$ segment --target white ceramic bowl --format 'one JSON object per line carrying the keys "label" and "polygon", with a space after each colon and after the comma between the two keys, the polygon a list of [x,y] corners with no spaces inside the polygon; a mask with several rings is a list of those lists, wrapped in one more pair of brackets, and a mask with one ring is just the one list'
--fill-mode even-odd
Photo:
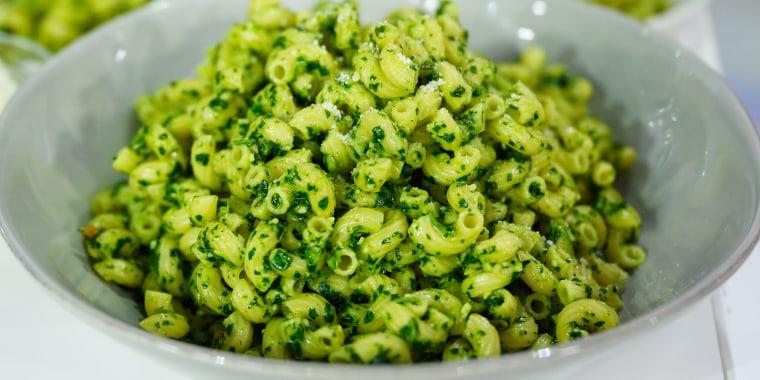
{"label": "white ceramic bowl", "polygon": [[[129,141],[137,126],[131,107],[137,95],[190,73],[202,60],[206,48],[221,38],[231,23],[244,15],[247,0],[186,0],[155,3],[91,33],[53,58],[17,92],[0,118],[0,229],[14,254],[51,295],[93,326],[138,349],[195,376],[234,377],[251,379],[356,378],[438,379],[457,378],[487,379],[523,376],[555,378],[578,373],[637,337],[666,327],[669,320],[716,289],[739,267],[757,242],[760,229],[760,141],[744,109],[721,78],[692,55],[657,36],[651,29],[630,19],[578,3],[547,0],[469,1],[461,7],[463,25],[470,30],[470,45],[497,60],[512,58],[528,44],[539,44],[547,50],[552,61],[565,62],[573,72],[589,77],[596,87],[592,111],[614,126],[617,139],[636,146],[641,157],[622,183],[624,195],[640,211],[643,222],[640,244],[649,251],[648,262],[633,275],[624,296],[623,323],[617,328],[570,344],[506,355],[495,359],[454,363],[364,367],[267,360],[232,354],[152,336],[137,327],[141,307],[121,290],[103,283],[91,270],[77,228],[88,221],[89,199],[95,192],[121,178],[110,167],[111,156]],[[360,1],[366,20],[375,19],[404,4],[434,9],[435,0],[386,0],[382,2]],[[314,1],[283,1],[288,6],[306,7]]]}
{"label": "white ceramic bowl", "polygon": [[674,7],[660,15],[647,20],[648,25],[689,49],[705,61],[709,66],[718,71],[722,70],[718,43],[712,18],[711,6],[712,0],[673,0]]}
{"label": "white ceramic bowl", "polygon": [[49,55],[45,49],[33,42],[24,38],[8,34],[4,32],[0,32],[0,112],[4,107],[6,102],[12,95],[19,83],[23,82],[29,76],[36,72]]}

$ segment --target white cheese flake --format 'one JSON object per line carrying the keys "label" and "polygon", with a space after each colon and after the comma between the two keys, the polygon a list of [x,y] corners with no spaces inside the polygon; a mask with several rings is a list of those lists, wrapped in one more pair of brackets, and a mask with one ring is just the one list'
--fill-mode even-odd
{"label": "white cheese flake", "polygon": [[321,105],[323,109],[330,112],[336,119],[340,119],[342,116],[340,111],[336,106],[335,104],[328,102],[323,102]]}
{"label": "white cheese flake", "polygon": [[402,61],[405,64],[409,66],[410,66],[414,65],[413,61],[408,57],[402,53],[398,51],[397,55],[398,59]]}
{"label": "white cheese flake", "polygon": [[347,72],[341,72],[339,76],[334,79],[339,83],[343,85],[348,85],[352,78]]}
{"label": "white cheese flake", "polygon": [[444,80],[439,78],[439,79],[429,82],[426,84],[420,87],[421,92],[422,91],[432,91],[436,90],[445,83]]}

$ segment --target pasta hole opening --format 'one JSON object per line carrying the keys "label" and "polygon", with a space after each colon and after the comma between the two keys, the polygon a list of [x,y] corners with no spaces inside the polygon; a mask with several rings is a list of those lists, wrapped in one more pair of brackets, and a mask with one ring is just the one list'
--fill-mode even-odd
{"label": "pasta hole opening", "polygon": [[483,215],[476,213],[466,213],[461,218],[461,225],[468,230],[478,229],[483,223]]}
{"label": "pasta hole opening", "polygon": [[267,178],[265,172],[258,167],[253,167],[248,170],[245,176],[245,180],[248,185],[253,188],[254,187],[262,182]]}
{"label": "pasta hole opening", "polygon": [[487,107],[487,111],[491,113],[499,113],[501,110],[501,102],[497,99],[490,99],[488,102]]}
{"label": "pasta hole opening", "polygon": [[541,314],[545,311],[545,307],[544,303],[537,299],[534,299],[530,301],[529,306],[533,314]]}
{"label": "pasta hole opening", "polygon": [[479,157],[480,155],[478,150],[474,147],[470,146],[467,146],[461,149],[461,156],[464,158],[472,158]]}
{"label": "pasta hole opening", "polygon": [[139,228],[143,230],[144,231],[149,231],[153,230],[157,227],[157,223],[154,220],[150,219],[146,219],[146,220],[141,223],[140,222]]}
{"label": "pasta hole opening", "polygon": [[272,80],[275,82],[284,82],[286,79],[286,72],[285,67],[281,64],[277,64],[272,67],[271,75],[272,73]]}
{"label": "pasta hole opening", "polygon": [[325,220],[321,219],[311,219],[308,225],[308,228],[313,231],[319,234],[326,233],[329,229],[329,225]]}
{"label": "pasta hole opening", "polygon": [[575,161],[576,168],[578,172],[583,173],[588,172],[590,165],[589,158],[587,154],[575,154],[574,157],[575,157],[574,161]]}
{"label": "pasta hole opening", "polygon": [[632,245],[627,245],[622,248],[621,257],[621,266],[629,268],[634,268],[638,266],[645,261],[646,255],[640,247]]}
{"label": "pasta hole opening", "polygon": [[337,268],[342,271],[348,271],[353,268],[354,261],[352,257],[348,255],[340,255],[337,265]]}
{"label": "pasta hole opening", "polygon": [[581,239],[587,246],[591,247],[596,245],[598,241],[598,236],[596,230],[593,226],[586,224],[580,226],[578,233]]}
{"label": "pasta hole opening", "polygon": [[232,149],[232,160],[236,165],[237,166],[245,165],[246,164],[247,152],[244,151],[244,148],[240,148],[236,147],[235,149]]}

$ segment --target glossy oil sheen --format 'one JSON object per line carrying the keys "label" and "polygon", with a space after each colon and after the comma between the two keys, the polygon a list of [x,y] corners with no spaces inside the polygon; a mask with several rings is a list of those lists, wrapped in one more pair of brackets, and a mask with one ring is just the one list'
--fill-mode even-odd
{"label": "glossy oil sheen", "polygon": [[[173,80],[190,75],[202,60],[206,49],[221,38],[231,23],[244,17],[248,0],[190,0],[155,3],[96,31],[52,58],[39,73],[24,84],[0,117],[0,227],[12,251],[53,296],[89,323],[128,344],[193,375],[212,374],[217,378],[295,379],[302,378],[395,378],[399,379],[500,378],[529,374],[534,378],[576,374],[641,334],[654,333],[676,314],[712,292],[732,274],[751,251],[758,239],[758,204],[760,185],[760,147],[755,129],[736,97],[717,75],[691,55],[662,40],[650,29],[617,14],[569,2],[526,0],[461,2],[461,21],[470,32],[470,47],[496,60],[514,59],[520,50],[533,43],[545,47],[552,62],[565,62],[572,72],[589,77],[596,87],[592,111],[614,127],[617,139],[636,146],[640,159],[622,181],[624,195],[641,213],[643,226],[640,244],[649,252],[647,264],[633,275],[625,294],[622,326],[575,343],[487,360],[445,364],[435,363],[396,367],[361,367],[277,361],[245,357],[155,337],[138,329],[141,306],[116,287],[106,285],[91,271],[77,228],[88,221],[89,200],[96,191],[122,178],[109,167],[114,153],[129,141],[137,126],[131,107],[137,95]],[[406,4],[435,10],[435,0],[386,0],[379,2],[361,0],[364,22],[381,18],[391,10]],[[306,7],[314,1],[283,1],[290,7]]]}

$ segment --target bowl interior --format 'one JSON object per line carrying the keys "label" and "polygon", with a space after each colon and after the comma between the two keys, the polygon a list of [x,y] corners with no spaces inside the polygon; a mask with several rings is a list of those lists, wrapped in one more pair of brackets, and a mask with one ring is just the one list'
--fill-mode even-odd
{"label": "bowl interior", "polygon": [[[687,52],[657,38],[654,32],[624,17],[570,2],[527,0],[502,2],[468,1],[460,7],[462,24],[470,30],[470,46],[496,60],[514,59],[520,50],[534,43],[547,49],[551,61],[566,63],[572,72],[591,78],[595,88],[592,111],[614,127],[616,139],[636,147],[640,159],[618,186],[641,214],[643,225],[640,243],[648,252],[648,262],[632,276],[624,296],[623,326],[571,345],[551,348],[546,356],[559,356],[607,346],[624,336],[646,329],[710,293],[738,267],[757,242],[760,163],[757,133],[739,102],[719,77]],[[101,28],[52,58],[39,73],[25,83],[0,117],[0,227],[11,249],[34,275],[59,298],[98,325],[116,327],[117,334],[155,343],[159,340],[140,331],[136,324],[141,318],[141,306],[118,288],[104,284],[91,270],[77,229],[88,221],[89,200],[96,191],[122,178],[110,168],[113,154],[130,140],[137,127],[131,107],[138,94],[191,74],[204,57],[205,49],[221,39],[231,23],[241,19],[248,1],[226,0],[224,8],[209,0],[184,0],[180,2],[158,2]],[[436,2],[417,0],[386,0],[382,2],[360,1],[365,21],[381,18],[394,8],[411,5],[434,10]],[[524,366],[525,353],[469,365],[488,370]],[[303,8],[315,2],[283,1],[287,6]],[[303,370],[305,363],[291,366]]]}

